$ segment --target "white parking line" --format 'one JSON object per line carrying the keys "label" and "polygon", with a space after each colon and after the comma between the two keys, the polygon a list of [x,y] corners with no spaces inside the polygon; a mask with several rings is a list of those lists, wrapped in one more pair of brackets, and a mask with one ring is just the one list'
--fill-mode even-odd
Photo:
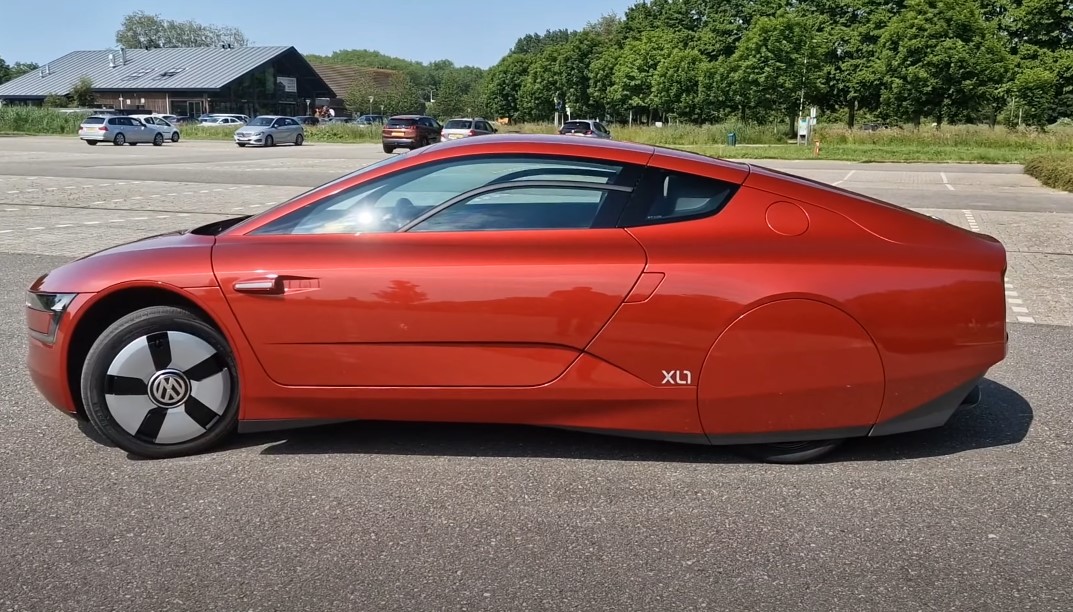
{"label": "white parking line", "polygon": [[943,184],[950,190],[953,191],[954,187],[950,184],[946,175],[945,172],[940,172],[940,175],[942,179]]}
{"label": "white parking line", "polygon": [[1034,317],[1030,316],[1030,312],[1028,308],[1023,305],[1024,303],[1016,290],[1013,290],[1013,285],[1007,281],[1006,285],[1007,289],[1005,292],[1007,302],[1017,321],[1025,323],[1036,323]]}
{"label": "white parking line", "polygon": [[849,180],[853,175],[856,171],[857,170],[851,170],[843,179],[838,181],[834,183],[835,186],[839,185],[844,182]]}
{"label": "white parking line", "polygon": [[980,230],[979,226],[973,212],[970,210],[963,210],[963,215],[964,214],[969,225],[970,230],[974,232],[979,232]]}

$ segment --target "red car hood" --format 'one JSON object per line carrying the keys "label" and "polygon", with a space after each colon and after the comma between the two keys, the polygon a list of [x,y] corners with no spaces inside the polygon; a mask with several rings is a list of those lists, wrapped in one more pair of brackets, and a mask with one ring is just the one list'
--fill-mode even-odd
{"label": "red car hood", "polygon": [[93,293],[121,283],[163,284],[186,288],[217,285],[211,263],[211,251],[215,236],[188,232],[172,232],[142,239],[116,246],[85,256],[55,269],[38,279],[29,290],[62,293]]}

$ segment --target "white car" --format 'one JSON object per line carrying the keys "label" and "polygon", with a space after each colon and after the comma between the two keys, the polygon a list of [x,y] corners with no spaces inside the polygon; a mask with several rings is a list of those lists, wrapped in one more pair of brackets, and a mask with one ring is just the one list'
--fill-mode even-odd
{"label": "white car", "polygon": [[237,146],[242,147],[249,145],[271,147],[281,143],[291,143],[297,146],[301,146],[305,138],[303,125],[291,117],[271,115],[255,117],[245,126],[237,130],[234,135],[234,139]]}
{"label": "white car", "polygon": [[163,133],[165,138],[174,143],[180,142],[180,130],[162,116],[158,115],[132,115],[132,117],[137,118],[147,125],[155,127]]}
{"label": "white car", "polygon": [[497,129],[487,120],[479,118],[458,118],[447,121],[444,125],[442,136],[442,140],[451,140],[482,135],[490,135],[496,133]]}
{"label": "white car", "polygon": [[245,125],[245,122],[235,117],[227,116],[214,116],[203,119],[199,125],[205,126],[218,127],[230,127],[237,128]]}
{"label": "white car", "polygon": [[101,142],[110,142],[118,147],[127,144],[133,146],[144,143],[150,143],[155,146],[162,146],[165,138],[158,126],[145,124],[140,119],[129,116],[112,116],[94,115],[84,119],[80,124],[79,137],[89,145],[95,145]]}

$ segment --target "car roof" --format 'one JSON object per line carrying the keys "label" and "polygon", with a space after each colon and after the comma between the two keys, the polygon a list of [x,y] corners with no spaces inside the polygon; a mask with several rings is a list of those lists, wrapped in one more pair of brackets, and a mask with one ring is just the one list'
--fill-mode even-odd
{"label": "car roof", "polygon": [[465,154],[464,149],[473,148],[475,152],[494,152],[498,149],[504,152],[542,152],[569,155],[573,152],[586,156],[597,158],[603,155],[641,158],[657,166],[684,169],[690,168],[707,172],[714,170],[720,174],[732,175],[742,180],[751,172],[751,166],[746,163],[712,157],[688,151],[621,140],[593,139],[571,139],[555,134],[520,134],[508,133],[485,138],[461,139],[439,143],[420,150],[424,155],[433,155],[438,150],[449,156],[451,152]]}

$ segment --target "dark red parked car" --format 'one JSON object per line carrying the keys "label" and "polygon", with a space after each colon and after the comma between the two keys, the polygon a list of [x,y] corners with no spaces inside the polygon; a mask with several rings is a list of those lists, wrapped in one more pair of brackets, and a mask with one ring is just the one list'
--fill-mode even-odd
{"label": "dark red parked car", "polygon": [[443,126],[432,117],[420,115],[400,115],[389,118],[382,131],[382,141],[384,153],[391,153],[397,148],[417,149],[442,140],[442,134]]}

